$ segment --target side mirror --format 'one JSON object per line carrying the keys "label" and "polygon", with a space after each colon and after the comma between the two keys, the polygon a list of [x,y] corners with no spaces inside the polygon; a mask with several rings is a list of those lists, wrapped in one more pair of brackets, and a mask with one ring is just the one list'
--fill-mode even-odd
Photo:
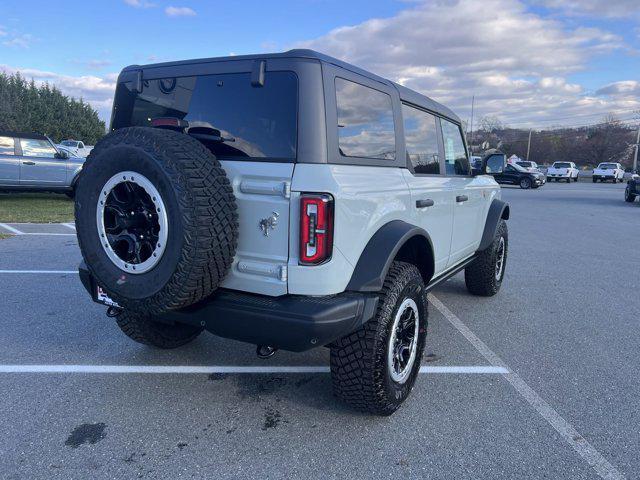
{"label": "side mirror", "polygon": [[505,154],[494,153],[488,155],[483,159],[482,166],[482,173],[487,174],[495,174],[504,172],[507,164],[507,158]]}
{"label": "side mirror", "polygon": [[60,159],[68,159],[70,158],[68,153],[66,151],[62,150],[58,151],[57,151],[55,155],[55,158]]}

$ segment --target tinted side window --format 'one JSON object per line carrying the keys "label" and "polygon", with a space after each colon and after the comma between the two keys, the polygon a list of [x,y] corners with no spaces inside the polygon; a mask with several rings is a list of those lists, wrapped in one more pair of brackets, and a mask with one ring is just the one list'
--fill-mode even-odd
{"label": "tinted side window", "polygon": [[407,155],[416,173],[421,174],[440,174],[439,155],[436,124],[437,120],[435,116],[428,113],[403,104],[402,108],[406,147]]}
{"label": "tinted side window", "polygon": [[54,158],[56,151],[52,146],[47,140],[37,139],[24,139],[20,139],[20,141],[23,156],[39,157],[44,158]]}
{"label": "tinted side window", "polygon": [[15,154],[14,149],[14,139],[11,137],[0,137],[0,155],[13,155]]}
{"label": "tinted side window", "polygon": [[504,168],[504,156],[500,155],[492,155],[487,159],[486,168],[487,173],[502,173]]}
{"label": "tinted side window", "polygon": [[345,156],[352,157],[360,157],[395,160],[395,132],[391,97],[387,94],[371,88],[340,78],[336,78],[335,83],[338,118],[338,132],[340,153]]}
{"label": "tinted side window", "polygon": [[200,127],[219,130],[222,136],[233,140],[221,142],[200,139],[213,153],[222,158],[242,159],[247,157],[292,160],[296,157],[297,139],[297,117],[298,83],[297,76],[292,72],[266,72],[264,86],[260,87],[251,86],[251,73],[236,73],[159,79],[145,82],[143,92],[138,94],[134,93],[127,84],[119,84],[116,91],[116,110],[113,123],[115,129],[130,126],[150,126],[153,119],[161,117],[172,117],[187,120],[191,127]]}
{"label": "tinted side window", "polygon": [[471,171],[460,129],[458,125],[441,118],[441,125],[443,134],[445,157],[446,175],[470,175]]}

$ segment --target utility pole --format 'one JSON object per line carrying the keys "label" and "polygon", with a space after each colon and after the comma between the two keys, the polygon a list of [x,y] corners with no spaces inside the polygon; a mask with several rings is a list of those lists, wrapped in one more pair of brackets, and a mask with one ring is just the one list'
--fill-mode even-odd
{"label": "utility pole", "polygon": [[633,165],[633,173],[638,173],[638,159],[640,147],[640,125],[639,123],[638,129],[635,147],[635,151]]}
{"label": "utility pole", "polygon": [[530,129],[529,133],[528,142],[526,159],[527,161],[529,160],[530,148],[531,143],[532,129]]}
{"label": "utility pole", "polygon": [[472,98],[471,114],[470,127],[470,138],[469,142],[472,146],[473,142],[473,129],[474,109],[474,105],[475,95],[473,95]]}

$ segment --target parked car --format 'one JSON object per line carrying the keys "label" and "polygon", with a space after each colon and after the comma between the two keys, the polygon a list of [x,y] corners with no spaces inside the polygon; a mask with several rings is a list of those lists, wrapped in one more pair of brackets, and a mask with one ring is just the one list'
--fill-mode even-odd
{"label": "parked car", "polygon": [[482,157],[480,156],[475,156],[471,155],[469,159],[471,164],[473,174],[480,174],[482,170]]}
{"label": "parked car", "polygon": [[[221,336],[256,344],[258,356],[268,357],[278,349],[301,351],[329,346],[333,387],[336,395],[359,409],[386,416],[394,412],[409,395],[419,371],[427,330],[427,290],[464,269],[467,288],[474,295],[492,296],[501,288],[507,259],[509,206],[500,199],[500,187],[488,174],[473,177],[460,119],[450,109],[414,91],[339,60],[308,50],[294,50],[280,54],[240,56],[124,68],[117,82],[110,133],[100,141],[88,159],[77,190],[76,227],[84,262],[79,269],[81,280],[93,300],[110,305],[108,312],[126,335],[138,342],[169,349],[188,343],[205,330]],[[506,162],[505,154],[488,157],[485,170],[500,172]]]}
{"label": "parked car", "polygon": [[620,163],[603,162],[598,165],[593,171],[593,175],[592,180],[594,184],[599,180],[602,182],[611,180],[614,183],[623,182],[624,178],[624,169]]}
{"label": "parked car", "polygon": [[536,162],[530,161],[517,161],[516,164],[530,172],[541,172]]}
{"label": "parked car", "polygon": [[79,174],[86,159],[70,156],[65,150],[59,150],[45,135],[10,132],[0,132],[0,189],[5,189],[27,191],[48,191],[65,193],[72,198],[75,189]]}
{"label": "parked car", "polygon": [[637,197],[640,197],[640,175],[634,173],[629,181],[628,179],[627,185],[625,189],[625,201],[630,203],[634,202]]}
{"label": "parked car", "polygon": [[489,171],[487,173],[493,176],[497,183],[504,184],[519,185],[521,189],[538,188],[546,183],[545,175],[540,172],[531,172],[516,163],[510,163],[512,164],[507,164],[503,171],[494,173]]}
{"label": "parked car", "polygon": [[576,182],[578,181],[579,170],[576,165],[572,162],[555,162],[547,171],[546,175],[548,181],[557,181],[564,180],[569,184],[572,180]]}
{"label": "parked car", "polygon": [[66,148],[72,151],[74,156],[79,157],[86,158],[89,154],[93,148],[93,146],[87,146],[81,141],[73,140],[69,139],[67,140],[63,140],[59,145]]}

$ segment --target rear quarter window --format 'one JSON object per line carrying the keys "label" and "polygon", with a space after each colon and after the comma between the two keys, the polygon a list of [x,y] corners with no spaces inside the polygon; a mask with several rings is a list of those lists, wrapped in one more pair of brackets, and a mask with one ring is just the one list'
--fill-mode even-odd
{"label": "rear quarter window", "polygon": [[130,126],[151,126],[152,119],[162,117],[173,117],[188,121],[190,125],[205,125],[221,131],[221,136],[234,139],[223,143],[202,141],[214,154],[223,159],[270,159],[292,161],[296,158],[297,142],[297,120],[298,86],[297,76],[292,72],[266,72],[264,86],[258,87],[251,86],[251,73],[235,73],[158,79],[145,81],[142,93],[134,94],[128,84],[120,84],[117,89],[115,103],[117,108],[112,125],[114,129]]}
{"label": "rear quarter window", "polygon": [[11,137],[0,137],[0,155],[13,155],[15,154],[14,147],[14,139]]}

